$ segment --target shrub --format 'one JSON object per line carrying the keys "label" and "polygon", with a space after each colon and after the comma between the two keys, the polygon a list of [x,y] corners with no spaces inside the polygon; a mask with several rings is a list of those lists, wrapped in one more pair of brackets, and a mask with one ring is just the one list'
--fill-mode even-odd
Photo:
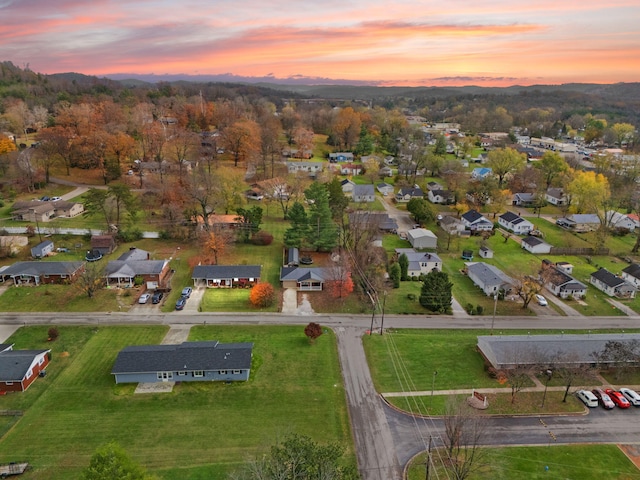
{"label": "shrub", "polygon": [[121,230],[118,234],[119,239],[125,243],[132,242],[142,239],[143,237],[142,231],[137,228],[133,228],[128,230]]}
{"label": "shrub", "polygon": [[272,305],[275,299],[275,291],[272,285],[265,282],[261,282],[256,285],[252,288],[249,296],[249,300],[252,305],[259,308],[268,307]]}
{"label": "shrub", "polygon": [[48,331],[48,337],[50,341],[56,340],[59,336],[59,332],[57,328],[53,327],[50,327]]}
{"label": "shrub", "polygon": [[407,293],[407,298],[412,301],[415,301],[416,299],[416,295],[413,293],[409,293],[408,295]]}
{"label": "shrub", "polygon": [[477,315],[482,315],[484,310],[483,306],[479,305],[476,306],[476,311]]}
{"label": "shrub", "polygon": [[252,237],[251,242],[255,245],[264,245],[262,246],[270,245],[273,241],[273,235],[265,231],[261,231],[257,233]]}
{"label": "shrub", "polygon": [[474,313],[474,308],[472,304],[468,303],[467,303],[465,307],[465,311],[470,315],[473,315]]}

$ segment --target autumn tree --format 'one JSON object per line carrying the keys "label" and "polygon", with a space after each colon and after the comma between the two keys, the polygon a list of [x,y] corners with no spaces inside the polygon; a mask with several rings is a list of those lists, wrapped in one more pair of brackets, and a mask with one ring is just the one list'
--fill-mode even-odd
{"label": "autumn tree", "polygon": [[202,237],[203,253],[206,259],[210,259],[209,261],[214,264],[218,264],[218,260],[227,248],[229,241],[228,235],[227,235],[222,231],[209,231],[203,233]]}
{"label": "autumn tree", "polygon": [[168,139],[167,147],[167,151],[170,157],[178,166],[178,172],[179,178],[183,178],[183,172],[186,162],[192,158],[197,158],[197,154],[201,142],[198,134],[188,130],[180,128],[175,128]]}
{"label": "autumn tree", "polygon": [[610,198],[610,194],[609,183],[605,176],[591,171],[576,171],[573,180],[568,183],[566,187],[566,194],[570,196],[571,202],[571,211],[575,213],[591,213],[601,211],[607,203]]}
{"label": "autumn tree", "polygon": [[366,173],[365,174],[366,177],[371,183],[375,184],[376,180],[379,180],[380,176],[379,171],[380,173],[380,160],[372,155],[364,161],[363,164]]}
{"label": "autumn tree", "polygon": [[224,129],[222,133],[223,137],[223,141],[226,148],[233,156],[235,166],[237,167],[239,162],[253,159],[258,153],[260,148],[260,129],[256,122],[251,120],[243,119]]}
{"label": "autumn tree", "polygon": [[84,269],[77,279],[76,284],[82,293],[86,294],[88,298],[93,298],[98,290],[99,290],[104,286],[105,272],[105,266],[107,265],[102,262],[87,262]]}
{"label": "autumn tree", "polygon": [[611,129],[614,135],[616,144],[622,147],[623,143],[628,143],[633,137],[634,133],[636,129],[632,124],[626,123],[617,123],[612,125]]}
{"label": "autumn tree", "polygon": [[311,322],[305,327],[304,332],[309,339],[311,343],[314,343],[317,338],[321,336],[323,332],[322,328],[319,324],[314,322]]}
{"label": "autumn tree", "polygon": [[542,289],[541,283],[537,280],[527,275],[522,275],[519,277],[514,278],[514,291],[523,302],[523,308],[527,309],[529,304]]}
{"label": "autumn tree", "polygon": [[420,305],[429,310],[436,313],[450,313],[452,302],[452,289],[453,285],[450,281],[447,273],[433,269],[423,277],[423,282],[419,299]]}
{"label": "autumn tree", "polygon": [[224,214],[228,214],[243,206],[245,202],[245,195],[246,185],[244,181],[244,173],[236,169],[229,167],[221,167],[216,170],[214,178],[214,191],[216,199],[215,206],[220,207]]}
{"label": "autumn tree", "polygon": [[501,189],[507,176],[524,168],[526,164],[526,157],[514,149],[510,148],[500,148],[489,152],[486,166],[492,169],[492,173],[498,178],[498,184]]}
{"label": "autumn tree", "polygon": [[42,150],[42,156],[46,158],[51,164],[58,159],[62,162],[65,167],[67,176],[70,176],[70,170],[73,165],[73,160],[75,143],[79,140],[72,129],[61,126],[56,126],[42,129],[37,133],[37,138],[40,143],[39,151]]}
{"label": "autumn tree", "polygon": [[341,299],[349,295],[353,290],[354,286],[348,260],[344,254],[340,254],[338,258],[334,260],[333,265],[326,267],[327,276],[325,283],[326,291],[334,298]]}
{"label": "autumn tree", "polygon": [[249,296],[249,300],[251,304],[255,307],[259,308],[263,308],[271,306],[275,300],[275,291],[273,287],[270,283],[264,282],[260,282],[252,287]]}
{"label": "autumn tree", "polygon": [[551,187],[555,180],[562,174],[568,171],[569,167],[567,163],[558,152],[546,151],[540,160],[534,164],[535,168],[540,172],[544,180],[546,187],[547,188]]}
{"label": "autumn tree", "polygon": [[332,125],[332,137],[338,147],[342,149],[351,150],[359,137],[361,126],[361,119],[357,112],[351,107],[347,107],[342,109],[338,112]]}

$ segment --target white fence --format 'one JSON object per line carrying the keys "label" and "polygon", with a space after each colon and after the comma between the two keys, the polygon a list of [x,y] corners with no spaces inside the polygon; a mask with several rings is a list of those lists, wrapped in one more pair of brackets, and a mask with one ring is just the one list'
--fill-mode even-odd
{"label": "white fence", "polygon": [[[94,229],[62,228],[58,227],[53,228],[41,227],[35,230],[35,234],[50,235],[74,235],[78,236],[91,235],[103,235],[105,231]],[[1,227],[1,229],[11,234],[27,234],[27,227]],[[142,232],[143,238],[159,238],[159,232]]]}

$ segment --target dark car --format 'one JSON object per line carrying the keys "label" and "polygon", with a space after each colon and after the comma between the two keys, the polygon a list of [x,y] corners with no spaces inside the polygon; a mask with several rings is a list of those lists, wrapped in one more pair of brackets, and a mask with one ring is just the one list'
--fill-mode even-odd
{"label": "dark car", "polygon": [[175,308],[177,310],[183,310],[185,306],[187,301],[187,297],[182,296],[176,301]]}
{"label": "dark car", "polygon": [[612,389],[605,389],[605,393],[609,395],[612,401],[620,408],[629,408],[630,404],[623,394],[619,392]]}
{"label": "dark car", "polygon": [[608,409],[612,409],[616,407],[614,403],[609,396],[609,395],[602,390],[598,388],[591,390],[598,400],[598,402],[603,408]]}
{"label": "dark car", "polygon": [[158,304],[162,300],[164,296],[163,292],[159,291],[155,291],[152,297],[152,303],[154,304]]}

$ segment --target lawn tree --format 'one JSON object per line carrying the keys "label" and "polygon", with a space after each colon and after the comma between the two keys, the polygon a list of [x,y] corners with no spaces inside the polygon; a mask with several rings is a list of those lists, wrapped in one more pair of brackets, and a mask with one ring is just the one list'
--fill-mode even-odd
{"label": "lawn tree", "polygon": [[217,265],[220,258],[227,248],[230,242],[230,234],[222,229],[215,229],[211,231],[203,231],[201,235],[203,258],[207,263],[211,263]]}
{"label": "lawn tree", "polygon": [[87,294],[87,298],[93,298],[97,291],[101,289],[104,285],[105,277],[105,264],[102,262],[98,261],[96,262],[86,262],[84,270],[77,278],[76,284],[83,293]]}
{"label": "lawn tree", "polygon": [[229,480],[271,480],[278,479],[287,480],[292,479],[343,480],[357,480],[359,476],[356,468],[352,466],[348,467],[342,466],[344,452],[344,448],[336,443],[322,445],[315,442],[309,437],[296,434],[290,434],[272,446],[269,452],[257,455],[254,459],[249,461],[239,470],[230,474]]}
{"label": "lawn tree", "polygon": [[445,165],[445,160],[444,156],[437,154],[432,151],[427,152],[425,159],[425,166],[427,170],[431,172],[431,176],[435,177],[440,175],[444,165]]}
{"label": "lawn tree", "polygon": [[326,184],[329,197],[329,206],[331,210],[333,220],[344,226],[344,215],[345,211],[349,205],[349,198],[343,193],[342,186],[338,177],[334,177],[331,181]]}
{"label": "lawn tree", "polygon": [[243,206],[245,202],[245,197],[244,193],[246,189],[246,184],[244,180],[244,172],[230,167],[219,167],[215,173],[215,185],[214,189],[217,200],[217,205],[223,210],[224,214],[228,214]]}
{"label": "lawn tree", "polygon": [[314,322],[310,322],[305,328],[304,331],[305,335],[309,338],[310,343],[314,343],[317,338],[321,336],[323,332],[322,328],[319,324]]}
{"label": "lawn tree", "polygon": [[196,152],[199,152],[201,141],[200,136],[194,132],[176,126],[173,130],[168,140],[167,150],[170,157],[178,167],[178,174],[180,179],[183,178],[183,171],[187,161],[191,158],[195,156]]}
{"label": "lawn tree", "polygon": [[535,162],[534,166],[541,174],[547,189],[553,185],[555,180],[568,171],[569,167],[567,163],[559,153],[551,151],[546,151],[538,162]]}
{"label": "lawn tree", "polygon": [[368,179],[370,183],[375,184],[376,181],[380,179],[380,162],[378,158],[372,156],[365,160],[363,164],[365,171],[365,177]]}
{"label": "lawn tree", "polygon": [[447,273],[434,269],[422,277],[424,278],[419,299],[420,305],[433,312],[446,314],[451,312],[452,298],[452,289],[453,285],[450,281]]}
{"label": "lawn tree", "polygon": [[313,182],[305,192],[305,196],[310,204],[309,209],[308,221],[309,231],[308,243],[313,246],[315,250],[322,251],[330,251],[338,245],[338,228],[332,218],[332,213],[329,204],[329,195],[325,185],[318,182]]}
{"label": "lawn tree", "polygon": [[341,149],[351,150],[354,145],[357,141],[360,135],[361,123],[360,115],[351,107],[347,107],[339,110],[331,127],[331,137],[335,144]]}
{"label": "lawn tree", "polygon": [[218,186],[216,174],[206,171],[203,164],[192,170],[185,192],[190,204],[185,213],[186,219],[196,221],[201,218],[204,230],[211,230],[210,217],[215,214],[215,210],[219,205],[219,197],[217,196]]}
{"label": "lawn tree", "polygon": [[261,137],[260,148],[260,156],[262,164],[261,172],[264,178],[273,178],[275,174],[275,167],[282,154],[282,147],[280,139],[283,130],[280,120],[269,112],[259,119]]}
{"label": "lawn tree", "polygon": [[589,171],[576,171],[574,178],[566,187],[566,192],[571,198],[571,211],[578,213],[596,213],[600,221],[600,225],[595,235],[596,243],[596,248],[600,248],[604,246],[607,237],[609,233],[606,216],[608,211],[614,208],[611,199],[611,194],[608,180],[604,175]]}
{"label": "lawn tree", "polygon": [[341,299],[349,295],[353,290],[354,286],[348,259],[345,251],[332,260],[332,265],[325,267],[327,275],[325,282],[325,289],[330,296],[336,299]]}
{"label": "lawn tree", "polygon": [[398,263],[400,270],[400,280],[403,281],[407,281],[409,278],[408,273],[409,261],[407,255],[403,252],[398,258]]}
{"label": "lawn tree", "polygon": [[458,480],[464,480],[484,465],[485,450],[480,448],[487,431],[486,422],[467,404],[465,400],[452,397],[445,405],[444,425],[445,431],[444,441],[447,454],[444,465],[446,469],[452,472],[452,477]]}
{"label": "lawn tree", "polygon": [[152,480],[158,478],[147,474],[145,469],[134,461],[121,446],[114,442],[112,442],[98,448],[91,458],[89,465],[82,473],[81,480],[112,480],[116,479],[129,480]]}
{"label": "lawn tree", "polygon": [[447,153],[447,141],[444,135],[442,134],[438,134],[440,135],[437,135],[435,140],[435,144],[433,148],[433,152],[436,156],[440,156],[442,157],[446,155]]}
{"label": "lawn tree", "polygon": [[389,268],[389,278],[393,284],[393,288],[398,288],[400,287],[401,275],[401,268],[399,264],[400,263],[394,262]]}
{"label": "lawn tree", "polygon": [[265,282],[261,282],[251,288],[249,296],[249,300],[252,305],[259,308],[262,308],[271,306],[275,300],[275,292],[274,287],[269,283]]}
{"label": "lawn tree", "polygon": [[132,192],[130,187],[125,184],[116,184],[109,186],[107,191],[109,196],[113,203],[115,208],[115,225],[120,228],[122,210],[125,209],[131,221],[134,222],[138,212],[137,198]]}
{"label": "lawn tree", "polygon": [[422,198],[411,198],[408,203],[406,207],[416,222],[422,224],[426,223],[435,219],[436,215],[434,208],[430,202]]}
{"label": "lawn tree", "polygon": [[243,119],[236,122],[232,125],[224,129],[222,133],[224,145],[229,152],[233,155],[234,163],[234,167],[237,167],[239,162],[244,161],[250,161],[253,157],[259,153],[260,129],[256,122],[248,119]]}
{"label": "lawn tree", "polygon": [[296,201],[289,210],[288,216],[291,226],[284,232],[284,245],[289,248],[294,247],[301,248],[306,246],[306,240],[308,236],[309,228],[309,220],[303,205]]}
{"label": "lawn tree", "polygon": [[104,189],[90,188],[85,195],[84,208],[89,215],[97,215],[102,216],[106,224],[107,231],[114,222],[115,218],[114,203],[109,201],[110,195],[108,191]]}
{"label": "lawn tree", "polygon": [[527,309],[531,301],[535,298],[536,294],[539,294],[542,289],[540,281],[528,275],[520,275],[513,278],[514,282],[513,289],[514,293],[523,301],[523,309]]}
{"label": "lawn tree", "polygon": [[236,211],[238,215],[237,219],[236,219],[240,227],[240,234],[244,242],[246,242],[260,230],[260,224],[262,223],[263,209],[258,206],[254,206],[251,208],[238,208]]}
{"label": "lawn tree", "polygon": [[636,129],[634,125],[627,123],[617,123],[611,126],[611,130],[615,138],[615,141],[618,146],[622,148],[622,147],[625,142],[628,144],[633,138],[634,133]]}
{"label": "lawn tree", "polygon": [[594,369],[588,364],[582,364],[578,363],[579,358],[575,353],[565,352],[559,352],[552,361],[548,363],[549,369],[553,372],[552,375],[561,379],[565,388],[562,402],[566,403],[568,396],[571,392],[571,389],[577,381],[581,384],[591,383],[596,377]]}
{"label": "lawn tree", "polygon": [[486,166],[492,169],[492,173],[498,178],[498,186],[502,188],[506,176],[525,168],[526,164],[526,157],[515,149],[509,148],[501,148],[489,151]]}

